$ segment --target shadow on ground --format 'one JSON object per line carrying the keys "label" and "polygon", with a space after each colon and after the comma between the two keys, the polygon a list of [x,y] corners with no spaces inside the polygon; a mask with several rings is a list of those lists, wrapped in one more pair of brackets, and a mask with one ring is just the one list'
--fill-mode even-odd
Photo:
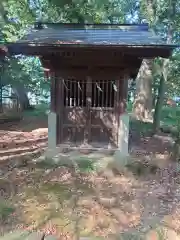
{"label": "shadow on ground", "polygon": [[[164,191],[163,184],[155,175],[149,175],[149,179],[144,178],[140,178],[127,172],[116,174],[110,169],[105,169],[97,172],[91,161],[84,159],[85,162],[77,167],[60,166],[51,164],[32,164],[23,168],[13,170],[10,177],[16,176],[17,182],[13,181],[17,188],[16,194],[11,198],[15,208],[13,215],[13,223],[8,222],[8,228],[6,222],[3,223],[6,230],[20,227],[30,230],[40,230],[46,233],[50,232],[62,239],[77,239],[80,237],[105,237],[109,239],[117,239],[121,232],[123,235],[132,234],[137,236],[138,232],[145,233],[150,229],[161,223],[165,216],[173,212],[176,202],[174,203],[175,196],[173,191],[170,196]],[[175,182],[171,187],[178,187]]]}

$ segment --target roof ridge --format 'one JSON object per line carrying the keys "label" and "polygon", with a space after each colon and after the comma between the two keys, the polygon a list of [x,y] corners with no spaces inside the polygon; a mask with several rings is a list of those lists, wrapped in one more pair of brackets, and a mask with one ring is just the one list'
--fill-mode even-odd
{"label": "roof ridge", "polygon": [[104,26],[104,29],[111,28],[116,28],[114,29],[122,28],[126,28],[130,30],[134,29],[138,29],[142,31],[148,31],[149,29],[149,25],[147,23],[137,24],[114,24],[102,23],[96,24],[97,23],[92,24],[88,23],[81,24],[83,23],[57,23],[43,22],[39,21],[34,23],[34,28],[40,30],[44,28],[49,25],[50,27],[50,25],[58,27],[66,28],[74,28],[78,29],[84,28],[84,29],[88,28],[92,28],[95,29],[99,27],[99,28],[103,28]]}

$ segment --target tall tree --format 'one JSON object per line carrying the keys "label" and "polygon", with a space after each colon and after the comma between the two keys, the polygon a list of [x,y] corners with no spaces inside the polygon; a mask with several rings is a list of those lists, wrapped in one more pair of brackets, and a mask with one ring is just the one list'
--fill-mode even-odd
{"label": "tall tree", "polygon": [[[136,80],[136,91],[134,103],[133,108],[133,112],[136,117],[141,120],[152,120],[152,107],[153,103],[152,92],[152,86],[153,76],[152,72],[153,68],[153,60],[151,59],[144,59],[143,61]],[[140,13],[139,11],[140,18],[139,16],[140,21],[146,19],[152,29],[153,29],[154,25],[156,21],[156,16],[155,1],[153,0],[141,0],[140,3]]]}
{"label": "tall tree", "polygon": [[[29,2],[25,0],[19,1],[18,2],[14,0],[4,0],[0,2],[0,20],[1,28],[4,40],[12,42],[17,40],[23,36],[26,31],[27,27],[35,20],[35,15],[29,4]],[[9,65],[13,71],[9,71],[9,74],[3,74],[2,77],[2,86],[11,84],[19,100],[23,110],[30,106],[28,96],[27,98],[27,93],[24,86],[24,82],[20,81],[20,79],[16,79],[16,81],[12,81],[9,79],[14,79],[14,76],[18,76],[15,73],[18,68],[19,70],[18,58],[12,58],[14,59],[8,61]],[[9,75],[9,77],[4,77],[8,75]],[[16,62],[18,64],[13,64]],[[12,74],[10,77],[10,72]]]}
{"label": "tall tree", "polygon": [[[158,91],[158,95],[155,109],[153,125],[153,131],[154,133],[158,132],[158,131],[160,127],[160,122],[161,112],[163,105],[164,98],[166,86],[168,78],[169,73],[170,61],[169,59],[164,59],[160,61],[162,68],[161,66],[160,82]],[[173,42],[173,38],[176,24],[175,22],[176,16],[176,11],[177,3],[180,1],[174,0],[169,0],[167,8],[164,11],[163,19],[162,16],[158,16],[160,21],[165,20],[167,21],[166,32],[165,31],[166,36],[166,40],[169,44]]]}
{"label": "tall tree", "polygon": [[152,75],[153,61],[150,59],[144,59],[143,61],[137,77],[136,80],[136,93],[133,108],[134,115],[140,120],[151,119],[152,117]]}
{"label": "tall tree", "polygon": [[[139,115],[137,117],[142,119],[146,117],[152,118],[152,85],[152,80],[155,80],[154,76],[153,71],[149,71],[153,69],[154,64],[159,65],[158,69],[159,69],[160,67],[161,71],[157,70],[159,75],[160,83],[158,90],[158,97],[156,103],[154,118],[154,132],[156,132],[159,127],[160,121],[160,116],[166,88],[165,86],[167,82],[169,75],[170,70],[169,65],[169,60],[165,60],[157,61],[152,61],[148,60],[148,66],[146,69],[148,69],[147,74],[143,70],[145,67],[144,64],[147,64],[144,60],[137,78],[136,97],[134,104],[134,113]],[[175,0],[170,0],[166,1],[164,0],[160,1],[154,0],[140,0],[140,13],[141,19],[146,18],[152,30],[159,35],[166,39],[167,43],[173,43],[175,35],[174,33],[175,27],[177,32],[177,27],[179,23],[180,18],[178,17],[180,5],[179,1]]]}

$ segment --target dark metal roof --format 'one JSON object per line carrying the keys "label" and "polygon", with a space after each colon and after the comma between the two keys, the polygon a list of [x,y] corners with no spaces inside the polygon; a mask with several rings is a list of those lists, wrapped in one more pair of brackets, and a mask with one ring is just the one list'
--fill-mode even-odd
{"label": "dark metal roof", "polygon": [[8,43],[7,46],[10,55],[15,55],[22,54],[34,56],[35,55],[41,56],[47,54],[56,53],[62,49],[72,50],[80,47],[85,50],[90,49],[94,51],[100,49],[103,51],[109,48],[114,51],[119,51],[124,54],[133,55],[144,58],[165,57],[169,57],[171,54],[173,49],[178,46],[168,44],[150,31],[147,24],[142,24],[138,25],[134,24],[126,24],[122,25],[118,24],[78,24],[48,23],[35,23],[35,26],[29,30],[28,34],[16,43]]}
{"label": "dark metal roof", "polygon": [[64,45],[68,44],[91,45],[125,45],[132,46],[139,45],[137,46],[144,45],[166,45],[166,43],[159,37],[155,35],[150,31],[148,29],[148,24],[138,25],[120,25],[116,24],[112,25],[106,24],[93,24],[95,25],[88,24],[84,25],[80,24],[44,24],[36,23],[35,28],[30,30],[29,34],[19,41],[17,43],[27,43],[50,44],[59,44]]}

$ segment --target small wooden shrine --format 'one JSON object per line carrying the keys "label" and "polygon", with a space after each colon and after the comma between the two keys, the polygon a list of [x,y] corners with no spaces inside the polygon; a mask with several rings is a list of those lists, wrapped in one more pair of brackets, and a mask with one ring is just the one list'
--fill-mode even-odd
{"label": "small wooden shrine", "polygon": [[115,149],[126,155],[128,151],[129,118],[126,112],[126,103],[128,83],[128,79],[136,76],[141,65],[143,58],[150,58],[161,57],[168,58],[175,46],[166,44],[158,37],[153,35],[146,24],[140,25],[116,25],[100,24],[94,25],[88,24],[84,25],[78,24],[60,24],[36,23],[35,26],[28,35],[16,43],[12,44],[8,43],[9,54],[14,55],[21,54],[39,57],[51,81],[51,111],[49,115],[49,148],[53,150],[57,146],[64,146],[80,148],[83,146],[97,149],[100,148],[110,148]]}

